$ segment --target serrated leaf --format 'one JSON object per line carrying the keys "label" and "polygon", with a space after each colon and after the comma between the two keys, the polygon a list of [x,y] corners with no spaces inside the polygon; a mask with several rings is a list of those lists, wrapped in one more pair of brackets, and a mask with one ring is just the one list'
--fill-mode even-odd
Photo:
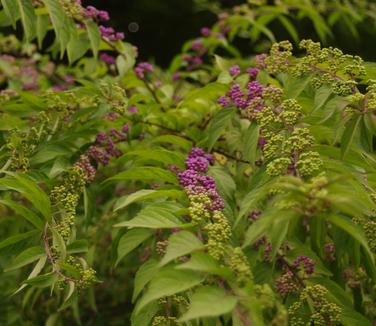
{"label": "serrated leaf", "polygon": [[194,251],[204,248],[204,246],[200,240],[192,233],[188,231],[182,231],[175,233],[169,237],[166,252],[159,265],[162,266],[177,258],[188,254]]}
{"label": "serrated leaf", "polygon": [[110,181],[121,180],[156,180],[165,181],[173,183],[177,183],[177,178],[175,174],[167,170],[161,168],[145,166],[146,167],[134,167],[127,170],[107,179],[106,182]]}
{"label": "serrated leaf", "polygon": [[57,281],[57,276],[56,274],[51,272],[43,275],[39,275],[32,278],[28,279],[24,281],[24,284],[31,285],[35,287],[45,288],[50,286]]}
{"label": "serrated leaf", "polygon": [[134,218],[129,221],[122,222],[115,225],[115,227],[131,227],[150,228],[154,229],[163,228],[173,228],[183,226],[182,222],[178,219],[176,212],[181,208],[177,204],[169,203],[154,203],[149,205],[139,212]]}
{"label": "serrated leaf", "polygon": [[34,246],[36,247],[32,247],[28,248],[17,256],[9,267],[5,269],[5,271],[9,271],[17,269],[31,263],[36,260],[37,260],[46,255],[44,250],[43,248],[39,246]]}
{"label": "serrated leaf", "polygon": [[146,240],[153,234],[153,231],[149,229],[133,229],[131,230],[130,230],[121,237],[118,244],[116,265],[120,262],[120,260]]}
{"label": "serrated leaf", "polygon": [[64,53],[68,43],[69,42],[72,29],[74,30],[74,25],[72,21],[65,13],[59,1],[51,0],[43,0],[44,3],[48,10],[56,35],[56,39],[60,46],[60,51],[62,54]]}
{"label": "serrated leaf", "polygon": [[90,43],[88,39],[88,35],[85,33],[80,33],[76,32],[78,33],[70,33],[70,39],[67,45],[67,51],[69,63],[71,64],[80,58],[88,51],[90,47]]}
{"label": "serrated leaf", "polygon": [[66,250],[67,254],[82,253],[87,252],[88,250],[88,244],[87,240],[77,240],[71,243],[66,246]]}
{"label": "serrated leaf", "polygon": [[218,111],[214,116],[212,120],[208,129],[208,140],[207,145],[209,150],[211,150],[217,140],[224,131],[227,125],[231,119],[235,112],[234,108],[229,107],[231,108],[223,108]]}
{"label": "serrated leaf", "polygon": [[341,139],[341,158],[345,157],[346,154],[350,148],[354,139],[356,133],[358,129],[358,127],[362,117],[361,115],[356,115],[358,116],[354,116],[346,123],[344,132]]}
{"label": "serrated leaf", "polygon": [[190,320],[199,318],[208,317],[215,317],[223,315],[229,313],[234,309],[236,305],[238,300],[235,296],[227,295],[223,289],[212,286],[200,288],[193,294],[190,301],[190,305],[187,312],[179,319],[179,322],[186,322]]}
{"label": "serrated leaf", "polygon": [[169,198],[178,198],[184,196],[184,193],[181,191],[172,189],[170,190],[159,190],[147,189],[143,189],[134,193],[119,198],[115,203],[114,207],[114,211],[116,211],[120,209],[122,209],[135,202],[141,201],[149,199],[168,197]]}
{"label": "serrated leaf", "polygon": [[155,275],[159,268],[158,263],[158,261],[154,259],[149,259],[139,268],[135,276],[134,285],[134,289],[132,298],[132,302],[136,301],[135,300],[141,292],[149,282]]}
{"label": "serrated leaf", "polygon": [[28,42],[32,40],[35,36],[36,32],[36,22],[37,18],[34,10],[33,5],[31,0],[14,0],[18,2],[20,16],[26,41]]}
{"label": "serrated leaf", "polygon": [[[29,275],[27,279],[28,280],[29,280],[37,276],[42,270],[45,265],[47,258],[48,257],[44,256],[43,257],[42,256],[34,267],[32,271]],[[27,286],[27,284],[22,284],[13,294],[13,295],[19,292]]]}
{"label": "serrated leaf", "polygon": [[31,231],[15,235],[8,238],[2,241],[0,241],[0,249],[2,249],[6,247],[14,244],[21,241],[31,237],[41,232],[38,230],[33,230]]}
{"label": "serrated leaf", "polygon": [[4,11],[6,15],[9,19],[11,21],[13,28],[16,28],[16,23],[20,16],[20,14],[18,5],[17,1],[13,0],[1,0],[1,4],[3,5]]}
{"label": "serrated leaf", "polygon": [[135,309],[136,314],[145,306],[149,303],[153,301],[163,297],[172,295],[189,289],[201,283],[205,279],[202,275],[188,271],[169,269],[161,271],[150,281],[149,288],[139,301]]}
{"label": "serrated leaf", "polygon": [[43,44],[43,41],[47,33],[49,25],[49,19],[48,15],[37,15],[36,30],[38,45],[39,49],[41,49]]}
{"label": "serrated leaf", "polygon": [[86,28],[90,42],[91,46],[91,48],[95,57],[97,57],[98,52],[100,44],[101,38],[100,32],[98,26],[94,21],[90,20],[86,20],[85,23]]}
{"label": "serrated leaf", "polygon": [[51,207],[50,200],[49,198],[34,181],[25,175],[12,173],[7,173],[13,177],[9,178],[4,178],[0,179],[0,185],[4,186],[5,188],[17,191],[23,195],[27,199],[41,212],[46,219],[50,219]]}
{"label": "serrated leaf", "polygon": [[1,201],[0,199],[0,203],[7,206],[13,210],[15,211],[15,213],[23,217],[32,224],[39,230],[43,229],[44,224],[41,218],[32,211],[24,206],[19,204],[16,202],[6,199],[2,199]]}
{"label": "serrated leaf", "polygon": [[258,144],[259,136],[259,127],[255,121],[252,121],[250,125],[246,131],[244,135],[244,143],[243,158],[248,161],[249,161],[253,166],[256,159],[257,148]]}
{"label": "serrated leaf", "polygon": [[231,275],[231,271],[227,268],[220,266],[218,262],[213,258],[207,254],[203,252],[194,252],[191,256],[190,260],[180,265],[176,266],[176,269],[189,270],[208,273],[221,276],[227,278]]}

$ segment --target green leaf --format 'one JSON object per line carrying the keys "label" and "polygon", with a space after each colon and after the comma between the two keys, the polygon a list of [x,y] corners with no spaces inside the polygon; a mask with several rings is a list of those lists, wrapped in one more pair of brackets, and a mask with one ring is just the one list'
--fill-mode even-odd
{"label": "green leaf", "polygon": [[53,0],[42,0],[47,8],[51,18],[52,24],[54,28],[56,35],[57,42],[60,44],[60,51],[63,55],[70,39],[71,31],[75,29],[75,27],[72,21],[65,13],[59,1]]}
{"label": "green leaf", "polygon": [[31,263],[36,260],[40,259],[40,258],[45,256],[45,252],[43,248],[39,246],[34,246],[36,247],[31,247],[27,249],[21,253],[17,256],[9,267],[5,269],[5,271],[9,271],[17,269]]}
{"label": "green leaf", "polygon": [[98,52],[100,44],[101,38],[100,32],[97,24],[92,20],[86,20],[85,23],[86,28],[90,42],[91,46],[91,48],[95,57],[97,57]]}
{"label": "green leaf", "polygon": [[165,181],[173,183],[177,183],[177,178],[175,174],[167,170],[161,169],[163,168],[144,166],[146,167],[134,167],[127,170],[107,179],[105,182],[109,181],[122,180],[158,180]]}
{"label": "green leaf", "polygon": [[36,22],[37,18],[34,10],[33,5],[31,0],[16,0],[18,4],[19,8],[19,11],[23,28],[25,36],[26,41],[28,42],[32,40],[35,36],[36,32]]}
{"label": "green leaf", "polygon": [[41,232],[38,230],[33,230],[28,232],[15,235],[8,238],[0,242],[0,249],[2,249],[6,247],[14,244],[21,241],[31,237]]}
{"label": "green leaf", "polygon": [[155,137],[151,140],[151,143],[169,143],[177,146],[182,148],[183,150],[188,151],[192,146],[191,142],[188,140],[182,137],[174,135],[163,135]]}
{"label": "green leaf", "polygon": [[[274,209],[270,209],[269,211],[265,211],[260,218],[251,225],[246,232],[244,241],[243,248],[251,244],[258,238],[265,233],[269,236],[271,231],[274,236],[276,231],[278,233],[278,228],[285,223],[286,224],[293,218],[297,216],[297,213],[293,211]],[[277,235],[275,242],[280,244],[281,238]],[[283,235],[286,235],[287,230],[283,230]]]}
{"label": "green leaf", "polygon": [[[343,230],[363,246],[364,249],[368,254],[371,258],[374,255],[372,254],[368,245],[367,239],[363,231],[359,226],[355,224],[348,218],[343,216],[335,215],[330,215],[325,218],[329,221],[329,222]],[[372,263],[374,263],[374,259],[372,258]]]}
{"label": "green leaf", "polygon": [[[28,280],[29,280],[37,276],[42,270],[47,260],[47,256],[42,256],[34,267],[32,271],[29,275],[27,279]],[[13,294],[13,295],[19,292],[27,286],[27,284],[22,284]]]}
{"label": "green leaf", "polygon": [[43,275],[39,275],[32,278],[28,279],[24,281],[24,284],[31,285],[35,287],[38,287],[43,288],[48,287],[55,283],[57,280],[57,276],[56,274],[51,272]]}
{"label": "green leaf", "polygon": [[312,114],[321,108],[327,101],[332,93],[332,89],[331,88],[326,86],[323,86],[316,90],[314,98],[314,104],[311,113]]}
{"label": "green leaf", "polygon": [[10,20],[12,24],[13,28],[16,28],[16,23],[20,16],[19,8],[18,6],[18,2],[14,0],[1,0],[1,4],[3,5],[4,11],[6,15]]}
{"label": "green leaf", "polygon": [[286,95],[286,98],[290,98],[294,99],[298,97],[304,90],[308,85],[310,81],[310,77],[306,77],[302,78],[288,78],[285,84],[285,89],[284,91]]}
{"label": "green leaf", "polygon": [[206,317],[215,317],[220,316],[226,314],[230,312],[234,309],[236,305],[238,300],[235,296],[227,295],[223,289],[212,286],[206,286],[198,289],[192,296],[190,301],[190,305],[188,310],[179,320],[179,322],[186,322],[194,319]]}
{"label": "green leaf", "polygon": [[172,198],[177,198],[181,197],[185,195],[184,192],[177,190],[172,189],[170,190],[157,190],[147,189],[143,189],[134,193],[119,198],[115,203],[114,207],[114,211],[124,208],[131,204],[135,202],[142,201],[148,199],[161,198],[165,197]]}
{"label": "green leaf", "polygon": [[71,33],[71,36],[69,41],[67,45],[67,51],[69,63],[71,64],[80,58],[87,52],[90,47],[90,43],[88,39],[88,35],[85,33]]}
{"label": "green leaf", "polygon": [[249,127],[245,133],[244,136],[244,143],[243,158],[248,161],[254,166],[254,161],[255,163],[259,136],[259,127],[255,121],[252,121]]}
{"label": "green leaf", "polygon": [[234,108],[229,107],[231,108],[223,108],[218,111],[213,117],[209,127],[208,130],[208,140],[207,145],[209,150],[211,150],[217,140],[224,131],[226,127],[230,121],[235,112]]}
{"label": "green leaf", "polygon": [[29,209],[13,201],[6,199],[2,199],[4,200],[0,200],[0,203],[7,206],[13,210],[17,214],[23,217],[32,224],[39,230],[43,229],[44,224],[41,218],[32,211]]}
{"label": "green leaf", "polygon": [[130,230],[121,237],[118,244],[117,253],[117,260],[115,265],[117,265],[120,261],[123,258],[130,252],[133,250],[150,237],[153,233],[154,232],[149,229],[134,229]]}
{"label": "green leaf", "polygon": [[82,253],[87,252],[88,250],[88,244],[87,240],[77,240],[71,243],[66,246],[66,250],[67,254]]}
{"label": "green leaf", "polygon": [[182,226],[182,222],[177,218],[176,211],[182,208],[176,204],[172,203],[165,202],[163,203],[154,203],[149,205],[139,212],[132,220],[119,223],[114,226],[117,227],[136,227],[157,229],[160,228],[173,228],[177,227]]}
{"label": "green leaf", "polygon": [[132,302],[136,301],[135,300],[141,292],[149,282],[154,276],[158,270],[159,269],[158,265],[158,261],[154,259],[149,259],[140,267],[135,276],[134,285],[134,289],[132,298]]}
{"label": "green leaf", "polygon": [[169,237],[166,252],[160,263],[160,267],[177,258],[186,255],[194,251],[204,248],[204,246],[200,240],[192,233],[188,231],[182,231],[175,233]]}
{"label": "green leaf", "polygon": [[159,272],[151,281],[148,289],[141,299],[139,301],[135,309],[136,314],[145,306],[149,303],[160,298],[172,295],[189,289],[203,282],[204,278],[202,275],[188,271],[170,269],[166,269]]}
{"label": "green leaf", "polygon": [[213,258],[207,254],[202,252],[194,252],[191,256],[190,260],[180,265],[176,266],[176,269],[189,270],[200,272],[204,272],[212,274],[221,276],[227,278],[231,275],[231,271],[227,268],[220,266],[218,262]]}
{"label": "green leaf", "polygon": [[17,191],[23,195],[27,199],[39,210],[46,219],[50,219],[51,211],[50,199],[34,181],[25,175],[12,173],[7,173],[13,177],[0,179],[0,185],[4,186],[5,188]]}
{"label": "green leaf", "polygon": [[49,25],[49,16],[47,15],[37,15],[36,30],[38,45],[39,49],[41,49],[43,45],[43,41],[47,33]]}
{"label": "green leaf", "polygon": [[360,122],[362,117],[361,115],[356,115],[358,116],[354,116],[346,123],[344,132],[342,136],[341,143],[341,158],[345,157],[346,154],[351,146],[358,128]]}
{"label": "green leaf", "polygon": [[120,158],[121,162],[125,159],[127,160],[137,158],[137,161],[152,161],[161,162],[165,164],[172,164],[182,168],[186,167],[184,162],[185,158],[181,153],[175,151],[171,151],[163,149],[142,149],[140,150],[130,151],[126,153]]}

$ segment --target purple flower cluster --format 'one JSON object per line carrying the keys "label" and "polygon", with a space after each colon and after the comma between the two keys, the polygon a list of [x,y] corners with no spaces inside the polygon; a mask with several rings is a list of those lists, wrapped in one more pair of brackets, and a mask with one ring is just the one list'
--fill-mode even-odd
{"label": "purple flower cluster", "polygon": [[85,17],[95,19],[99,21],[105,22],[109,20],[110,18],[109,14],[108,12],[103,10],[99,10],[93,6],[87,6],[85,10]]}
{"label": "purple flower cluster", "polygon": [[99,28],[102,38],[110,42],[112,42],[124,39],[124,33],[122,32],[115,32],[115,30],[111,27],[107,27],[100,25]]}
{"label": "purple flower cluster", "polygon": [[298,292],[300,286],[296,283],[294,273],[291,271],[287,271],[279,277],[277,279],[275,283],[275,287],[277,292],[281,294],[284,297],[292,293]]}
{"label": "purple flower cluster", "polygon": [[[254,101],[260,100],[264,89],[264,86],[256,80],[252,80],[247,83],[245,92],[241,89],[240,85],[234,82],[230,90],[226,94],[222,96],[218,99],[218,103],[223,107],[227,107],[233,105],[238,108],[243,109],[247,107]],[[231,69],[230,73],[233,75],[237,74],[240,72],[237,68],[237,66],[230,68]],[[250,76],[253,79],[254,74]]]}
{"label": "purple flower cluster", "polygon": [[214,160],[212,155],[206,153],[202,148],[192,148],[185,162],[186,164],[186,170],[178,173],[179,183],[184,186],[185,191],[189,195],[197,195],[204,194],[208,196],[211,202],[209,207],[206,207],[212,211],[221,210],[224,208],[224,204],[216,189],[216,185],[213,178],[202,173],[207,173],[209,165],[213,164]]}
{"label": "purple flower cluster", "polygon": [[149,73],[153,73],[154,72],[154,68],[153,67],[150,63],[146,62],[141,62],[143,63],[140,63],[136,66],[135,71],[136,75],[139,79],[144,80],[145,78],[145,72]]}
{"label": "purple flower cluster", "polygon": [[115,143],[123,141],[127,139],[127,133],[129,129],[128,123],[127,125],[126,123],[120,131],[113,129],[107,134],[103,132],[98,133],[96,137],[95,145],[90,146],[86,154],[93,160],[103,165],[107,165],[111,157],[118,157],[122,155],[121,151],[115,147]]}
{"label": "purple flower cluster", "polygon": [[102,61],[108,65],[112,65],[116,64],[116,59],[115,57],[110,55],[106,53],[101,53],[99,57],[101,61]]}
{"label": "purple flower cluster", "polygon": [[298,256],[292,263],[292,267],[297,268],[295,269],[300,269],[300,267],[302,267],[305,273],[309,275],[313,273],[314,272],[315,262],[310,258],[306,256]]}
{"label": "purple flower cluster", "polygon": [[229,72],[231,76],[235,76],[239,74],[241,71],[240,67],[237,65],[235,65],[229,68]]}
{"label": "purple flower cluster", "polygon": [[81,158],[75,163],[75,166],[77,166],[81,168],[84,172],[85,176],[87,182],[92,182],[94,179],[96,174],[96,170],[94,166],[91,164],[89,156],[87,154],[83,154],[79,157]]}

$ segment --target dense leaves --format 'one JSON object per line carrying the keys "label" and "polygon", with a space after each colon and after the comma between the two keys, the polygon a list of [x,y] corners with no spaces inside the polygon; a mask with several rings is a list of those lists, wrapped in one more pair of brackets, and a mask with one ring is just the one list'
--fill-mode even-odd
{"label": "dense leaves", "polygon": [[[217,24],[201,31],[201,37],[186,43],[166,71],[146,62],[136,63],[136,49],[122,41],[125,35],[101,24],[109,21],[108,13],[72,0],[14,1],[2,0],[1,25],[22,28],[24,37],[21,42],[12,34],[0,35],[0,113],[1,117],[0,180],[1,237],[0,242],[0,322],[6,325],[33,324],[136,325],[371,325],[376,319],[375,264],[376,242],[376,163],[374,149],[376,99],[375,64],[309,40],[302,40],[292,20],[309,17],[322,41],[327,42],[331,36],[331,26],[340,18],[354,19],[345,4],[338,7],[329,1],[326,8],[341,8],[340,14],[293,2],[279,7],[259,4],[235,8],[231,15],[221,15]],[[239,33],[255,42],[263,35],[274,42],[266,52],[251,58],[242,55],[232,42]],[[274,33],[266,26],[275,19],[281,23],[299,46],[299,51],[288,41],[276,42]],[[359,17],[372,17],[369,7],[358,7]],[[356,34],[356,26],[351,20],[348,27]]]}

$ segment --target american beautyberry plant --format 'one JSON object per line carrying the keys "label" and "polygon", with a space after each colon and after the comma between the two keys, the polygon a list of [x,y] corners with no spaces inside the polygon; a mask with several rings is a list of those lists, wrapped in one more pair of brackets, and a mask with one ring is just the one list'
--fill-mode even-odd
{"label": "american beautyberry plant", "polygon": [[[373,64],[310,40],[300,40],[295,47],[288,41],[274,42],[266,52],[253,57],[246,57],[230,42],[240,30],[235,26],[251,14],[245,7],[219,17],[219,22],[211,28],[202,28],[200,37],[186,43],[166,71],[149,62],[136,62],[137,50],[124,40],[126,36],[110,27],[109,13],[75,0],[2,1],[1,26],[22,26],[24,41],[11,34],[0,35],[0,165],[0,209],[2,213],[0,237],[0,323],[6,325],[42,324],[51,325],[79,324],[88,325],[328,325],[372,325],[376,319],[375,263],[376,245],[376,170],[374,150],[376,100],[376,76]],[[278,7],[258,5],[256,21],[252,20],[252,34],[269,33],[259,23],[261,9],[278,11]],[[282,14],[280,21],[289,26]]]}

